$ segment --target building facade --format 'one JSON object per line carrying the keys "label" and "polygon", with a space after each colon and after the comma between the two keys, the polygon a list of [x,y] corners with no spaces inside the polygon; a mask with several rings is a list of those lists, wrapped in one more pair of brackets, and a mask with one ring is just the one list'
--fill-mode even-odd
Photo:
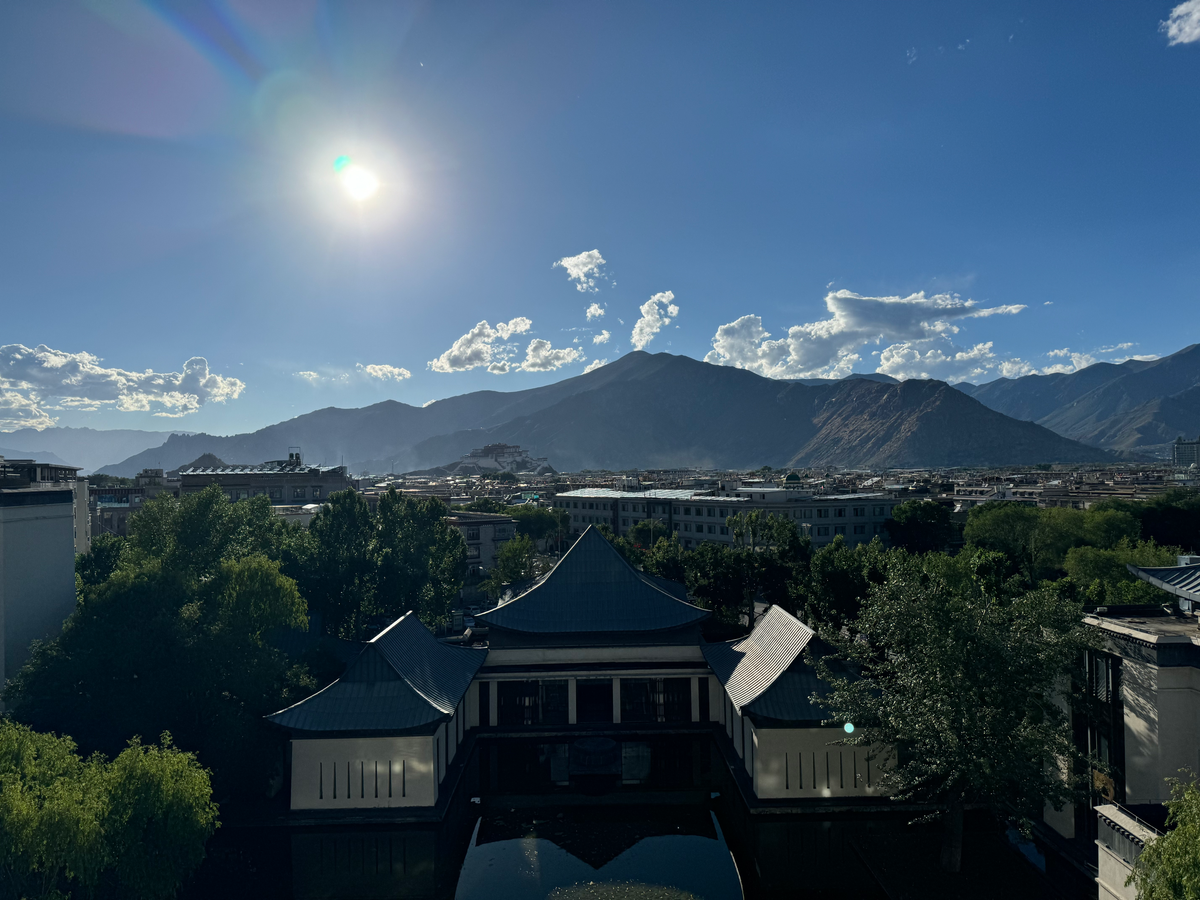
{"label": "building facade", "polygon": [[87,552],[80,534],[87,535],[86,482],[76,481],[74,467],[44,466],[29,460],[0,460],[0,680],[12,677],[28,657],[31,642],[55,637],[75,606],[75,558],[77,550]]}
{"label": "building facade", "polygon": [[[806,690],[821,690],[814,671],[801,657],[813,633],[782,609],[772,608],[746,638],[726,644],[705,644],[700,630],[710,613],[688,602],[683,586],[634,570],[595,528],[588,528],[555,567],[516,597],[476,617],[476,625],[487,630],[487,647],[458,647],[439,642],[409,613],[374,639],[338,682],[268,719],[291,732],[292,809],[302,810],[437,804],[450,763],[467,735],[500,740],[548,734],[575,740],[584,758],[592,755],[588,738],[688,731],[716,734],[744,774],[748,792],[763,801],[876,795],[877,763],[861,748],[843,747],[843,729],[824,725]],[[594,767],[636,781],[645,762],[634,749],[608,760],[603,740],[595,749]],[[561,776],[566,779],[579,761],[562,759]]]}
{"label": "building facade", "polygon": [[626,536],[635,525],[650,518],[676,534],[686,550],[706,541],[730,544],[735,540],[726,520],[736,513],[758,510],[794,521],[801,532],[809,535],[815,548],[825,546],[840,536],[849,547],[869,542],[876,537],[886,542],[888,537],[885,524],[900,501],[887,492],[823,495],[765,486],[757,487],[728,484],[715,491],[666,490],[626,491],[588,488],[559,493],[551,504],[571,514],[571,531],[578,534],[590,525],[607,524],[616,535]]}
{"label": "building facade", "polygon": [[1180,436],[1176,440],[1172,446],[1172,461],[1175,466],[1186,467],[1196,464],[1200,464],[1200,439],[1189,441]]}
{"label": "building facade", "polygon": [[456,510],[445,517],[447,522],[460,530],[466,543],[468,568],[473,574],[480,574],[489,570],[495,565],[498,553],[503,544],[515,536],[516,522],[512,517],[497,514],[477,513]]}
{"label": "building facade", "polygon": [[181,494],[196,493],[216,483],[232,502],[257,496],[266,496],[274,507],[300,507],[313,503],[321,503],[333,493],[354,488],[345,466],[315,466],[304,464],[298,452],[292,452],[286,460],[269,461],[259,465],[189,468],[180,471]]}

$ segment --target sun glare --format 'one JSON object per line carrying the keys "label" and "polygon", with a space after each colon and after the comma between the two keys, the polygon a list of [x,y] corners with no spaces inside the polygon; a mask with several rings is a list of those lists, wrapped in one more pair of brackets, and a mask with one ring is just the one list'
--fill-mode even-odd
{"label": "sun glare", "polygon": [[375,174],[355,163],[347,156],[338,156],[334,163],[334,168],[345,190],[352,199],[361,202],[367,200],[377,192],[379,185],[379,180]]}

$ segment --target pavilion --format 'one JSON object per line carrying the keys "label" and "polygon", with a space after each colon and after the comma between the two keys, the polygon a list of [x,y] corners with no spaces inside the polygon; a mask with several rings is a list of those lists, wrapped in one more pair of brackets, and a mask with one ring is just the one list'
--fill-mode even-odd
{"label": "pavilion", "polygon": [[861,748],[839,746],[846,736],[840,727],[825,725],[811,697],[823,689],[803,653],[816,639],[811,629],[780,608],[772,606],[748,636],[731,642],[705,643],[700,628],[710,612],[688,602],[683,586],[635,570],[595,528],[589,528],[548,573],[475,621],[488,629],[487,648],[468,648],[440,642],[409,612],[370,641],[340,679],[317,693],[267,719],[291,732],[291,807],[304,810],[435,805],[449,765],[468,733],[496,739],[552,734],[560,738],[615,737],[681,731],[715,731],[740,760],[754,795],[762,800],[875,795],[877,774]]}

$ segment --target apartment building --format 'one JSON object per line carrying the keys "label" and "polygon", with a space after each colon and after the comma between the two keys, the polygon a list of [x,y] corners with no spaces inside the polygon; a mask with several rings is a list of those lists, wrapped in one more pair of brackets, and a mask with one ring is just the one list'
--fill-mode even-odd
{"label": "apartment building", "polygon": [[189,468],[180,471],[181,494],[196,493],[215,483],[233,501],[266,495],[274,507],[297,506],[322,502],[333,493],[354,488],[345,466],[316,466],[303,463],[299,451],[289,452],[289,459],[264,462],[258,465],[239,465]]}
{"label": "apartment building", "polygon": [[31,642],[56,636],[75,606],[75,554],[87,551],[86,482],[77,480],[75,467],[41,465],[31,460],[7,460],[0,456],[0,682],[14,675],[27,658]]}
{"label": "apartment building", "polygon": [[735,513],[759,510],[793,520],[802,532],[809,534],[815,548],[827,545],[840,536],[850,546],[870,542],[875,536],[887,541],[885,523],[900,500],[885,492],[819,495],[771,485],[724,482],[715,490],[704,492],[668,489],[639,491],[617,491],[605,488],[585,488],[557,494],[551,504],[570,513],[572,533],[582,532],[589,525],[607,524],[616,534],[625,536],[637,523],[651,518],[677,534],[685,550],[707,540],[730,544],[735,540],[726,520]]}
{"label": "apartment building", "polygon": [[499,514],[477,513],[457,510],[445,517],[447,522],[460,530],[467,545],[467,559],[468,567],[472,574],[482,574],[494,566],[501,546],[515,536],[516,521],[511,517]]}

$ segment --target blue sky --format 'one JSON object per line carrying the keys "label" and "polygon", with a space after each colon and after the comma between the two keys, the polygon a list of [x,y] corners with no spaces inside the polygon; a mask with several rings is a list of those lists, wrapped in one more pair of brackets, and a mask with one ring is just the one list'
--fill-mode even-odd
{"label": "blue sky", "polygon": [[[515,390],[552,382],[641,346],[790,378],[864,371],[971,381],[1174,352],[1192,341],[1198,266],[1200,0],[1170,2],[527,3],[165,2],[100,1],[0,5],[0,427],[80,425],[237,433],[325,406],[360,406],[390,397],[413,404],[478,389]],[[352,199],[333,163],[343,155],[380,182],[367,200]]]}

